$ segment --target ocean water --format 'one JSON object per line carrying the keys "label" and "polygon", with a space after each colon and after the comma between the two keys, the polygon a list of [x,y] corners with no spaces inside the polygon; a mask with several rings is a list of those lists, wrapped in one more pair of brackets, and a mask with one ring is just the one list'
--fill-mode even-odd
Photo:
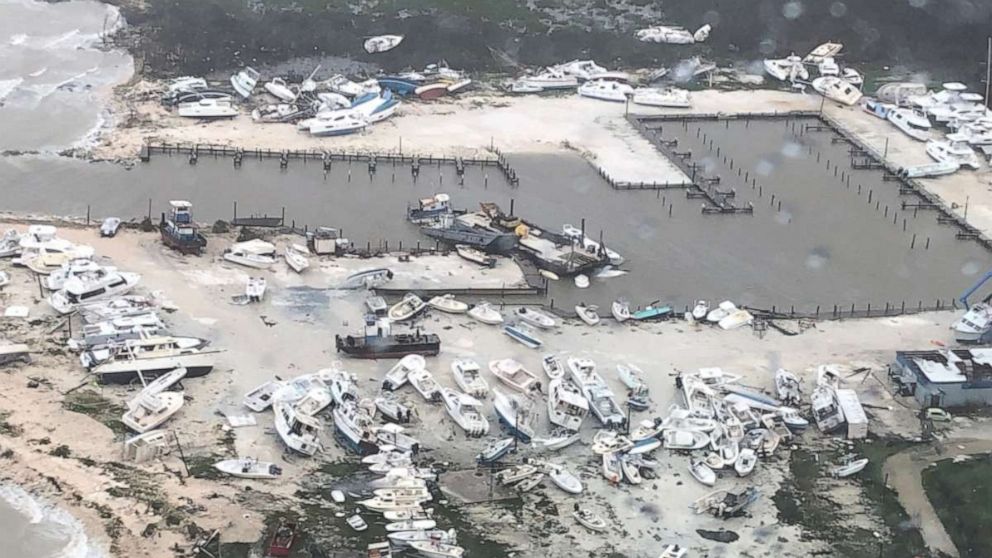
{"label": "ocean water", "polygon": [[107,122],[106,106],[113,87],[129,79],[134,70],[132,57],[126,51],[103,48],[103,37],[126,24],[116,7],[93,1],[50,3],[31,0],[0,0],[0,151],[31,152],[57,152],[74,148],[83,148],[95,140],[98,132]]}
{"label": "ocean water", "polygon": [[107,556],[95,543],[88,538],[81,523],[64,510],[32,496],[15,484],[0,484],[0,533],[4,534],[3,549],[0,553],[3,557],[46,558],[102,558]]}

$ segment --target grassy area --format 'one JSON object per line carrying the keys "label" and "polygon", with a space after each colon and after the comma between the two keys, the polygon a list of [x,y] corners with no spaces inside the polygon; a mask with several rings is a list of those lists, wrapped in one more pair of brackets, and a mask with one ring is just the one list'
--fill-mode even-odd
{"label": "grassy area", "polygon": [[876,538],[871,530],[845,525],[845,509],[824,495],[829,492],[818,482],[827,475],[828,462],[837,457],[822,453],[818,455],[802,449],[793,452],[790,462],[790,476],[773,498],[779,511],[779,519],[785,523],[801,526],[806,537],[831,543],[837,556],[849,558],[901,558],[927,555],[922,537],[917,529],[911,525],[908,515],[899,503],[894,492],[886,487],[882,466],[888,457],[908,447],[908,442],[877,440],[871,443],[859,444],[855,451],[869,458],[869,465],[852,481],[861,484],[865,505],[876,513],[886,529],[877,529],[884,534],[881,539]]}
{"label": "grassy area", "polygon": [[125,411],[124,407],[113,403],[94,390],[87,389],[74,392],[65,397],[63,405],[67,410],[87,415],[102,423],[117,434],[124,435],[129,434],[130,430],[122,423],[121,418]]}
{"label": "grassy area", "polygon": [[989,528],[992,522],[992,460],[987,457],[955,463],[950,460],[941,461],[922,472],[922,481],[926,493],[947,531],[963,558],[992,557],[992,532]]}

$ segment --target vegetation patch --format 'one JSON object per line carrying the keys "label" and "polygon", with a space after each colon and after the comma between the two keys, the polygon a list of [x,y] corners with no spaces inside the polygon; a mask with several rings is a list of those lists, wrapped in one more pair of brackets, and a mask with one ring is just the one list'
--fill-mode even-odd
{"label": "vegetation patch", "polygon": [[962,558],[984,558],[992,556],[992,532],[989,528],[992,522],[992,458],[985,456],[981,458],[957,462],[949,460],[941,461],[922,472],[922,481],[926,494]]}
{"label": "vegetation patch", "polygon": [[22,428],[16,425],[9,423],[8,419],[11,413],[7,412],[0,412],[0,435],[8,437],[18,437],[23,434]]}
{"label": "vegetation patch", "polygon": [[68,411],[84,414],[93,418],[108,427],[115,433],[121,435],[126,435],[131,432],[120,420],[125,411],[124,407],[110,401],[94,390],[79,390],[67,395],[62,404]]}

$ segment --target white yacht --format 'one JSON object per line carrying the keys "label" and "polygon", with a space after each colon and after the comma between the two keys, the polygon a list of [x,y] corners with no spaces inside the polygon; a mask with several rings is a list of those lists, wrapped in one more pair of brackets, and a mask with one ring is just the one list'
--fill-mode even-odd
{"label": "white yacht", "polygon": [[600,100],[615,102],[626,102],[628,95],[632,94],[634,90],[630,85],[613,81],[594,80],[588,81],[578,88],[578,95]]}
{"label": "white yacht", "polygon": [[447,412],[457,425],[463,429],[469,437],[481,437],[487,434],[490,426],[488,421],[482,413],[482,403],[470,395],[444,387],[441,391],[441,397]]}
{"label": "white yacht", "polygon": [[376,452],[378,446],[374,429],[372,418],[365,409],[353,401],[349,401],[344,404],[334,407],[333,416],[335,428],[339,435],[338,437],[350,451],[363,455]]}
{"label": "white yacht", "polygon": [[479,364],[471,359],[456,359],[451,363],[450,367],[456,383],[464,392],[475,397],[484,398],[488,394],[489,388],[488,383],[481,373]]}
{"label": "white yacht", "polygon": [[823,58],[818,65],[818,71],[821,76],[840,76],[840,67],[835,61],[833,57],[829,56]]}
{"label": "white yacht", "polygon": [[575,431],[580,428],[583,420],[589,411],[589,403],[578,388],[562,378],[556,378],[550,382],[547,403],[549,421],[553,424]]}
{"label": "white yacht", "polygon": [[[648,42],[674,44],[693,44],[696,40],[694,34],[684,27],[676,26],[654,26],[641,29],[635,33],[635,37],[642,42]],[[704,40],[708,37],[708,32],[701,35]]]}
{"label": "white yacht", "polygon": [[928,118],[923,113],[906,108],[892,108],[886,112],[886,118],[896,127],[910,137],[919,141],[928,141],[930,137],[932,125]]}
{"label": "white yacht", "polygon": [[812,85],[815,90],[825,97],[834,101],[850,106],[855,104],[862,98],[862,92],[856,87],[842,78],[834,76],[822,76],[813,80]]}
{"label": "white yacht", "polygon": [[251,95],[261,76],[259,72],[250,67],[246,67],[230,77],[230,82],[234,90],[242,97],[247,98]]}
{"label": "white yacht", "polygon": [[112,271],[116,271],[115,267],[105,267],[98,264],[87,258],[77,258],[69,261],[65,263],[58,269],[52,272],[43,280],[43,284],[46,289],[54,291],[60,290],[64,287],[66,280],[72,277],[83,276],[101,276]]}
{"label": "white yacht", "polygon": [[536,87],[542,90],[549,90],[572,89],[578,87],[578,78],[574,75],[568,74],[559,68],[548,68],[537,74],[520,77],[516,82],[528,87]]}
{"label": "white yacht", "polygon": [[120,354],[124,358],[142,358],[146,355],[158,355],[167,353],[171,355],[193,353],[206,346],[209,341],[194,337],[181,337],[144,335],[138,338],[125,340],[118,345],[97,347],[85,351],[79,356],[82,366],[89,368],[111,360]]}
{"label": "white yacht", "polygon": [[97,276],[79,276],[68,279],[65,283],[63,289],[55,292],[48,297],[48,302],[51,307],[61,314],[70,313],[82,305],[104,300],[125,294],[136,286],[142,277],[138,274],[115,271]]}
{"label": "white yacht", "polygon": [[802,59],[794,54],[782,59],[766,59],[763,61],[764,71],[774,78],[780,81],[787,81],[806,80],[809,78],[809,72],[803,64]]}
{"label": "white yacht", "polygon": [[405,36],[399,35],[382,35],[371,37],[364,41],[363,46],[366,51],[371,54],[385,52],[396,48],[403,40]]}
{"label": "white yacht", "polygon": [[81,334],[76,338],[70,339],[68,343],[69,347],[74,350],[84,350],[114,344],[119,344],[128,339],[136,339],[155,334],[166,327],[154,312],[134,316],[122,317],[90,324],[82,324]]}
{"label": "white yacht", "polygon": [[354,113],[349,109],[340,111],[336,111],[324,117],[313,119],[309,122],[309,131],[311,135],[321,137],[346,135],[358,132],[362,130],[368,125],[367,121]]}
{"label": "white yacht", "polygon": [[985,337],[992,328],[992,306],[985,303],[979,303],[970,307],[967,312],[958,319],[951,327],[954,331],[955,340],[961,343],[979,343]]}
{"label": "white yacht", "polygon": [[926,151],[929,156],[936,161],[941,163],[946,162],[951,162],[976,170],[980,167],[980,162],[978,157],[971,147],[969,147],[965,141],[963,136],[956,134],[949,134],[946,140],[931,140],[927,142]]}
{"label": "white yacht", "polygon": [[607,71],[605,67],[600,66],[591,60],[574,60],[572,61],[557,65],[549,69],[559,70],[568,75],[574,76],[580,80],[589,80],[593,75],[605,73]]}
{"label": "white yacht", "polygon": [[195,118],[230,118],[238,115],[238,110],[231,99],[217,98],[208,98],[189,102],[181,103],[177,105],[176,112],[180,117]]}
{"label": "white yacht", "polygon": [[233,244],[223,254],[223,259],[233,263],[257,269],[267,269],[277,262],[276,248],[272,243],[256,239],[248,241]]}
{"label": "white yacht", "polygon": [[313,456],[320,448],[320,442],[319,437],[322,427],[318,419],[298,411],[292,403],[275,402],[273,406],[275,427],[280,437],[286,445],[292,450],[308,456]]}
{"label": "white yacht", "polygon": [[663,89],[653,88],[638,88],[633,91],[633,95],[631,101],[635,104],[647,106],[681,108],[691,108],[690,94],[687,90],[676,88],[667,88]]}

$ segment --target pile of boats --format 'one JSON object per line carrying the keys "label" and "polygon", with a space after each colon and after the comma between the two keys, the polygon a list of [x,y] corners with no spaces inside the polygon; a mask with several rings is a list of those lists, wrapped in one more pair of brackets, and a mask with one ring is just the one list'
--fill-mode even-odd
{"label": "pile of boats", "polygon": [[811,77],[809,68],[814,68],[818,76],[812,80],[811,84],[815,91],[827,98],[846,105],[854,105],[861,99],[862,93],[860,89],[865,78],[855,69],[850,67],[842,67],[836,60],[844,46],[840,43],[828,42],[815,47],[806,57],[801,58],[793,53],[783,59],[764,59],[763,64],[766,73],[777,80],[790,82],[797,90],[803,90]]}
{"label": "pile of boats", "polygon": [[694,32],[680,26],[672,26],[662,25],[645,28],[636,31],[635,35],[637,39],[643,42],[674,44],[678,45],[700,43],[707,40],[712,30],[711,24],[704,24]]}

